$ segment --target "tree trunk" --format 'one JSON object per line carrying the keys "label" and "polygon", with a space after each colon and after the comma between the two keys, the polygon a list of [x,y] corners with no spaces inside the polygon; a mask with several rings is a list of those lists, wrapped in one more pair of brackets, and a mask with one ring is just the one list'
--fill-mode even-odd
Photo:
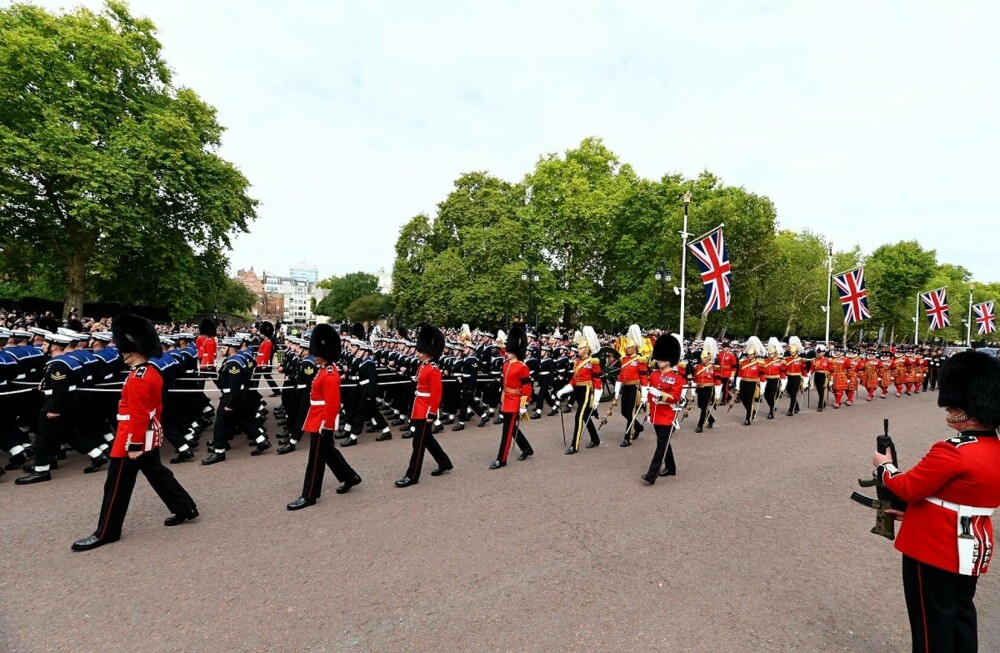
{"label": "tree trunk", "polygon": [[73,248],[73,253],[68,262],[66,270],[67,276],[67,284],[63,309],[63,319],[67,319],[75,309],[79,317],[83,317],[83,312],[86,290],[86,274],[90,256],[90,246],[78,246]]}
{"label": "tree trunk", "polygon": [[699,323],[699,327],[696,335],[694,339],[697,340],[702,340],[705,327],[707,323],[707,314],[703,313],[700,318]]}

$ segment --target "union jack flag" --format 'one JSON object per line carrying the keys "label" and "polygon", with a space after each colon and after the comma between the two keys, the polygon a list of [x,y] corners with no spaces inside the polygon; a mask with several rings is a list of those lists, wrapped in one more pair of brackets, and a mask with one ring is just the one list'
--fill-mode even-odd
{"label": "union jack flag", "polygon": [[978,335],[988,335],[995,331],[996,327],[996,316],[994,308],[994,301],[990,300],[973,306],[974,318],[978,326]]}
{"label": "union jack flag", "polygon": [[701,273],[707,299],[703,314],[727,308],[731,301],[731,267],[727,252],[725,248],[722,229],[718,229],[700,240],[688,245],[694,256]]}
{"label": "union jack flag", "polygon": [[938,289],[921,294],[920,298],[926,308],[926,314],[929,320],[929,330],[933,331],[950,326],[949,310],[946,295],[946,288],[943,287]]}
{"label": "union jack flag", "polygon": [[833,281],[837,288],[845,317],[844,321],[845,325],[871,318],[871,314],[868,307],[868,301],[864,278],[864,268],[861,267],[833,276]]}

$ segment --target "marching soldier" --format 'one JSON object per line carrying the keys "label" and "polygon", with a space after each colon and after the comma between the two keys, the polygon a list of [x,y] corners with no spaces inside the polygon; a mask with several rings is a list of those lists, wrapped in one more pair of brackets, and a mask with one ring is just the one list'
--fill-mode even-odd
{"label": "marching soldier", "polygon": [[313,329],[309,345],[309,351],[318,370],[309,388],[309,406],[302,430],[310,435],[310,447],[302,493],[299,498],[286,505],[288,510],[297,510],[314,505],[321,495],[325,468],[329,467],[341,484],[335,491],[343,495],[363,480],[347,462],[342,454],[334,445],[333,433],[338,425],[340,406],[340,375],[335,363],[341,356],[341,338],[331,324],[319,324]]}
{"label": "marching soldier", "polygon": [[431,432],[431,424],[437,420],[442,394],[441,372],[435,363],[445,348],[445,338],[439,329],[425,323],[418,330],[416,345],[417,357],[420,363],[416,373],[417,378],[414,403],[411,411],[412,445],[412,453],[409,465],[405,476],[395,482],[396,487],[403,488],[418,484],[425,450],[430,452],[439,467],[431,472],[431,476],[439,476],[453,469],[453,464]]}
{"label": "marching soldier", "polygon": [[630,446],[635,438],[642,432],[643,428],[636,420],[638,412],[646,395],[645,390],[649,377],[648,361],[639,354],[639,347],[642,342],[642,335],[638,325],[632,324],[629,329],[629,333],[625,340],[625,354],[620,360],[620,371],[615,386],[615,402],[621,401],[621,415],[626,421],[626,431],[620,447]]}
{"label": "marching soldier", "polygon": [[906,373],[904,365],[905,361],[903,352],[897,351],[892,362],[893,381],[896,391],[896,397],[901,397],[906,383]]}
{"label": "marching soldier", "polygon": [[549,415],[554,414],[558,409],[558,404],[555,400],[552,394],[551,388],[556,375],[555,361],[552,357],[552,347],[548,344],[541,346],[541,358],[539,363],[538,380],[538,392],[535,404],[535,417],[539,419],[542,415],[547,402],[551,408]]}
{"label": "marching soldier", "polygon": [[712,411],[716,403],[721,396],[723,383],[717,380],[719,375],[718,367],[714,362],[718,355],[718,346],[714,338],[706,337],[703,344],[699,363],[694,365],[693,374],[693,381],[696,387],[696,398],[699,411],[699,420],[695,432],[702,433],[707,423],[707,428],[712,429],[715,421]]}
{"label": "marching soldier", "polygon": [[764,398],[769,408],[767,419],[774,419],[774,409],[779,393],[785,389],[787,382],[783,353],[783,346],[776,337],[770,337],[767,347],[768,360],[763,363]]}
{"label": "marching soldier", "polygon": [[892,362],[889,353],[884,350],[880,358],[879,369],[879,379],[880,397],[884,400],[887,396],[888,390],[892,383],[893,370],[892,369]]}
{"label": "marching soldier", "polygon": [[834,405],[834,409],[839,409],[842,404],[845,392],[847,391],[849,382],[848,375],[848,369],[849,362],[846,357],[842,356],[838,347],[832,350],[830,379],[835,401]]}
{"label": "marching soldier", "polygon": [[676,368],[681,356],[680,339],[667,333],[658,337],[654,344],[653,355],[657,368],[650,376],[647,394],[650,410],[650,420],[657,435],[657,445],[648,470],[641,478],[649,484],[654,484],[658,476],[676,476],[676,465],[670,442],[678,409],[685,383],[684,377]]}
{"label": "marching soldier", "polygon": [[739,361],[738,376],[739,389],[738,387],[739,398],[746,411],[745,418],[742,425],[749,426],[752,422],[756,413],[756,407],[760,397],[764,366],[760,359],[765,355],[765,349],[759,338],[752,335],[747,341],[744,350],[744,358]]}
{"label": "marching soldier", "polygon": [[311,385],[316,376],[318,368],[315,358],[308,350],[309,342],[299,338],[297,343],[303,355],[295,367],[294,386],[294,392],[286,425],[288,435],[284,442],[279,442],[278,453],[283,455],[295,451],[297,442],[302,438],[304,425],[310,405]]}
{"label": "marching soldier", "polygon": [[[475,351],[475,345],[468,339],[464,344],[465,355],[461,362],[460,371],[455,375],[459,382],[461,392],[457,422],[452,428],[452,432],[464,430],[466,420],[473,416],[479,416],[480,410],[485,417],[485,407],[479,405],[476,399],[480,364]],[[474,412],[473,405],[478,405],[479,410]]]}
{"label": "marching soldier", "polygon": [[723,404],[729,404],[731,400],[730,392],[732,384],[735,383],[736,374],[738,367],[738,361],[736,356],[731,350],[731,346],[729,341],[724,340],[721,344],[721,350],[718,357],[716,380],[721,386],[721,400]]}
{"label": "marching soldier", "polygon": [[588,432],[591,438],[586,448],[593,448],[599,446],[601,442],[596,429],[591,420],[594,408],[599,403],[602,391],[601,369],[599,360],[592,357],[592,352],[599,349],[599,341],[592,327],[584,326],[585,336],[581,336],[576,340],[577,354],[570,380],[556,395],[561,396],[573,393],[577,404],[577,410],[574,422],[574,430],[571,442],[564,453],[568,455],[578,452],[584,427]]}
{"label": "marching soldier", "polygon": [[871,402],[873,399],[879,386],[880,374],[880,363],[875,350],[870,350],[865,361],[864,361],[861,373],[861,383],[868,393],[866,401]]}
{"label": "marching soldier", "polygon": [[263,454],[271,445],[263,429],[257,425],[253,417],[254,406],[248,405],[246,365],[246,358],[239,353],[244,341],[240,336],[223,340],[227,358],[219,369],[218,385],[222,391],[213,432],[212,450],[208,457],[202,460],[202,465],[209,465],[224,461],[234,430],[238,427],[257,446],[251,455],[256,456]]}
{"label": "marching soldier", "polygon": [[827,347],[822,344],[817,344],[815,351],[815,357],[812,362],[811,367],[811,381],[816,390],[818,398],[817,408],[817,412],[822,412],[826,405],[826,401],[832,368],[831,360],[827,356]]}
{"label": "marching soldier", "polygon": [[123,313],[112,322],[112,332],[115,343],[131,370],[122,390],[118,411],[118,427],[111,453],[111,458],[97,528],[94,533],[73,543],[73,551],[90,550],[119,539],[138,473],[142,473],[172,514],[163,522],[167,526],[173,526],[199,517],[195,502],[160,460],[159,449],[163,436],[159,420],[162,409],[163,387],[157,368],[148,365],[148,359],[160,353],[160,343],[153,324],[145,318]]}
{"label": "marching soldier", "polygon": [[789,406],[786,415],[793,416],[799,412],[799,396],[806,373],[806,362],[802,357],[803,347],[800,339],[796,336],[790,336],[789,341],[789,356],[783,361],[787,380],[786,391],[789,397]]}
{"label": "marching soldier", "polygon": [[847,350],[844,365],[844,370],[847,375],[846,400],[846,406],[852,406],[859,383],[860,375],[860,369],[859,365],[863,365],[863,361],[859,360],[857,352],[853,350]]}
{"label": "marching soldier", "polygon": [[507,341],[507,359],[502,370],[502,396],[500,410],[503,419],[502,436],[497,457],[488,469],[494,470],[506,466],[508,456],[512,441],[516,440],[521,453],[518,459],[524,461],[533,454],[532,447],[519,428],[519,418],[526,413],[532,390],[532,381],[529,368],[522,360],[526,353],[527,337],[521,326],[515,324],[511,327]]}
{"label": "marching soldier", "polygon": [[378,409],[375,400],[378,389],[378,375],[376,362],[372,356],[371,347],[367,342],[362,342],[358,350],[359,363],[355,373],[357,380],[357,388],[354,394],[356,403],[352,415],[352,422],[350,426],[350,436],[341,443],[342,447],[352,446],[356,444],[363,425],[370,419],[375,429],[381,430],[380,435],[376,437],[376,441],[384,441],[392,438],[391,429]]}

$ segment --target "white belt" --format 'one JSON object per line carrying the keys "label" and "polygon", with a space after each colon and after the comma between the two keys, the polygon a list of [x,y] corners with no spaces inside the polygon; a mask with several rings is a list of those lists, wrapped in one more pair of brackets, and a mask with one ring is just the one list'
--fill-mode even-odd
{"label": "white belt", "polygon": [[297,389],[304,389],[308,387],[309,386],[305,384],[295,385],[296,390]]}
{"label": "white belt", "polygon": [[53,390],[43,390],[43,394],[46,396],[50,396],[53,394]]}
{"label": "white belt", "polygon": [[77,386],[75,385],[71,385],[67,387],[69,391],[73,391],[77,390]]}
{"label": "white belt", "polygon": [[370,383],[370,379],[367,379],[363,381],[360,381],[359,385],[362,386],[367,384]]}
{"label": "white belt", "polygon": [[418,391],[414,394],[418,397],[430,397],[431,395],[430,393],[422,392]]}
{"label": "white belt", "polygon": [[540,372],[537,374],[542,375],[548,375],[552,373],[550,372]]}
{"label": "white belt", "polygon": [[324,400],[311,400],[309,405],[317,406],[321,406],[326,405],[326,401]]}
{"label": "white belt", "polygon": [[940,499],[936,497],[927,497],[926,501],[955,512],[959,513],[963,516],[991,516],[994,512],[996,508],[991,508],[968,506],[954,503]]}
{"label": "white belt", "polygon": [[227,394],[231,392],[231,389],[223,389],[221,390],[222,394]]}
{"label": "white belt", "polygon": [[117,421],[129,421],[130,419],[130,415],[117,414]]}

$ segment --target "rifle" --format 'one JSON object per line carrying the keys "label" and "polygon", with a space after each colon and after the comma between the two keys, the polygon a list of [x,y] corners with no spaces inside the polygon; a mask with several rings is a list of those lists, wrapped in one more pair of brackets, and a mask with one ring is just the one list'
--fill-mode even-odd
{"label": "rifle", "polygon": [[[876,487],[876,498],[871,498],[858,492],[852,492],[851,499],[860,504],[876,510],[876,523],[871,532],[891,540],[895,540],[895,517],[888,510],[905,511],[907,504],[885,487],[880,478],[858,479],[859,487]],[[878,436],[876,441],[877,449],[881,454],[890,453],[893,465],[897,465],[897,459],[896,448],[889,434],[888,419],[883,419],[884,433]]]}

